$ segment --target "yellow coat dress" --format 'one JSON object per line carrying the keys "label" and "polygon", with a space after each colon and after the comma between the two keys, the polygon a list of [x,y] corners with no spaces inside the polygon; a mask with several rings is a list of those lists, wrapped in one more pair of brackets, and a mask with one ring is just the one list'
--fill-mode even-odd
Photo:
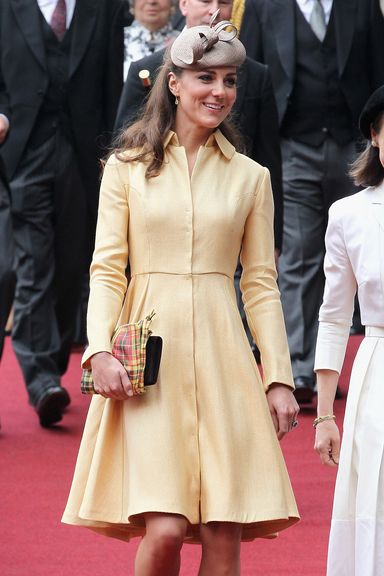
{"label": "yellow coat dress", "polygon": [[[268,170],[236,151],[219,130],[214,133],[200,150],[190,179],[185,151],[172,131],[165,140],[165,161],[159,177],[145,179],[145,163],[119,161],[112,156],[106,165],[102,181],[95,251],[91,268],[91,288],[88,312],[89,346],[83,357],[83,366],[94,352],[111,351],[110,338],[117,324],[140,320],[155,308],[151,329],[164,340],[158,383],[144,394],[125,401],[92,397],[70,493],[63,522],[86,526],[107,535],[124,539],[145,534],[142,512],[154,511],[184,515],[190,523],[188,539],[198,540],[199,524],[214,521],[243,523],[243,540],[270,536],[296,522],[299,518],[286,468],[269,411],[265,391],[273,381],[293,385],[290,362],[274,264],[273,203]],[[254,360],[236,304],[233,279],[240,249],[243,269],[242,288],[248,322],[262,355],[263,381]],[[127,290],[126,270],[128,261],[132,277]]]}

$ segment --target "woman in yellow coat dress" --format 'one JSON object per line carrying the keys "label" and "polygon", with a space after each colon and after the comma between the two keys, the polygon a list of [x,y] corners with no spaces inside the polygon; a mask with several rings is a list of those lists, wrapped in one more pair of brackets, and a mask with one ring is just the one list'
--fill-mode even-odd
{"label": "woman in yellow coat dress", "polygon": [[[240,575],[240,540],[271,536],[298,521],[297,509],[278,440],[295,425],[298,407],[292,392],[292,376],[274,263],[273,204],[268,170],[234,150],[235,134],[226,119],[236,98],[236,73],[246,54],[240,41],[222,24],[185,29],[175,41],[152,90],[143,118],[123,134],[120,146],[106,163],[101,188],[96,244],[92,265],[88,321],[89,346],[83,357],[83,366],[91,366],[97,395],[92,399],[63,522],[86,526],[107,535],[127,540],[134,536],[142,536],[135,563],[135,576],[179,575],[181,546],[185,540],[202,542],[202,557],[199,576]],[[126,371],[111,354],[111,337],[116,325],[141,319],[155,309],[151,329],[164,340],[158,383],[141,396],[134,396]],[[240,251],[243,272],[241,284],[248,322],[262,357],[262,379],[253,357],[236,304],[233,279]],[[127,288],[126,269],[130,267],[130,281]]]}

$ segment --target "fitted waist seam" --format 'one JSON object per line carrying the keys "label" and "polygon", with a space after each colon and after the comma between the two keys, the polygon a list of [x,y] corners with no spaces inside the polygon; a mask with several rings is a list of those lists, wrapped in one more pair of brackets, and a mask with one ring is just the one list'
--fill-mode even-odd
{"label": "fitted waist seam", "polygon": [[166,272],[160,271],[151,271],[149,272],[135,273],[131,273],[131,278],[142,276],[159,275],[173,276],[186,277],[192,277],[197,276],[195,277],[212,276],[223,276],[233,281],[233,277],[221,272],[204,272],[198,273],[194,272],[188,273]]}

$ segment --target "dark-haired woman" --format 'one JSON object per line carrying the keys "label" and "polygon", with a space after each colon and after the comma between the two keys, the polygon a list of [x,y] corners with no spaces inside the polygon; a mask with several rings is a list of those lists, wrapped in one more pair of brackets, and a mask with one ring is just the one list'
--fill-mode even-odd
{"label": "dark-haired woman", "polygon": [[[233,132],[226,120],[236,97],[236,70],[245,58],[245,49],[224,23],[187,29],[176,39],[151,92],[143,118],[124,133],[119,147],[106,164],[101,190],[96,244],[92,266],[88,322],[89,347],[83,358],[83,366],[91,365],[97,396],[92,399],[64,521],[129,541],[132,536],[142,536],[135,563],[135,576],[177,576],[180,568],[180,552],[184,539],[203,543],[199,576],[240,575],[240,540],[272,535],[298,521],[298,514],[278,440],[295,425],[298,408],[292,392],[292,376],[274,263],[272,194],[267,170],[235,151]],[[134,396],[127,374],[110,352],[110,338],[118,322],[137,321],[154,309],[156,313],[151,328],[164,342],[158,383],[141,396]],[[237,310],[233,279],[240,248],[243,271],[242,285],[248,318],[263,358],[263,382],[256,366]],[[125,271],[129,262],[131,277],[128,288]]]}
{"label": "dark-haired woman", "polygon": [[[384,302],[384,86],[375,91],[364,108],[360,120],[360,129],[369,142],[366,149],[356,160],[351,171],[357,185],[366,186],[361,192],[337,202],[331,207],[326,239],[326,252],[325,265],[326,283],[323,302],[320,312],[315,368],[317,375],[318,397],[318,416],[314,423],[316,430],[315,446],[323,463],[330,466],[339,466],[336,485],[329,548],[327,576],[382,576],[384,572]],[[340,453],[340,436],[333,412],[333,404],[337,382],[344,359],[356,290],[358,291],[362,322],[365,327],[365,335],[353,365],[344,422],[342,447]]]}

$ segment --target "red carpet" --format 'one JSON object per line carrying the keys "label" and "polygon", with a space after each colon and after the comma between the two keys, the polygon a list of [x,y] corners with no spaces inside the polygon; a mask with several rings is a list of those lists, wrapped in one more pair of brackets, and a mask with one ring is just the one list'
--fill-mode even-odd
{"label": "red carpet", "polygon": [[[67,497],[88,403],[88,399],[79,393],[80,354],[73,354],[69,369],[63,381],[72,396],[72,403],[62,425],[50,430],[40,428],[36,415],[28,405],[26,391],[9,341],[7,341],[0,370],[0,415],[2,427],[0,434],[0,575],[6,576],[132,576],[133,562],[137,541],[127,544],[97,535],[85,529],[61,525],[60,519]],[[283,441],[283,447],[302,518],[301,522],[272,541],[260,540],[242,545],[242,576],[324,576],[325,570],[327,542],[335,472],[321,466],[313,448],[313,433],[312,422],[316,412],[314,406],[301,410],[300,426]],[[200,550],[198,546],[186,545],[183,551],[181,576],[196,576]],[[346,367],[341,380],[341,387],[346,395],[350,365],[361,338],[352,336],[349,344]],[[345,401],[336,401],[336,412],[341,422]]]}

